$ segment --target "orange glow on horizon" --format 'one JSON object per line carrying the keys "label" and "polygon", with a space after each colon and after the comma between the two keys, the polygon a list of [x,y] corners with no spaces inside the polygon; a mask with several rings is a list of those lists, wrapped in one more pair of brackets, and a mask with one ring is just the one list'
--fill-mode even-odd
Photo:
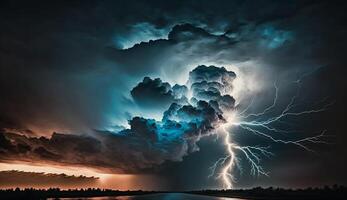
{"label": "orange glow on horizon", "polygon": [[[128,190],[157,190],[164,189],[165,185],[161,179],[153,175],[145,175],[123,174],[116,174],[102,173],[97,171],[96,169],[80,167],[65,166],[51,165],[46,164],[44,165],[40,164],[28,163],[0,163],[0,171],[6,171],[15,170],[25,172],[45,173],[56,174],[61,174],[63,173],[69,176],[77,176],[95,177],[99,178],[94,185],[88,185],[88,187],[100,188],[105,189]],[[59,187],[67,189],[67,187],[63,185],[54,185],[52,186],[48,185],[43,187],[37,187],[40,188]],[[81,186],[77,185],[73,188],[84,188],[87,186]],[[15,184],[13,187],[17,187]],[[31,187],[29,184],[27,187]]]}
{"label": "orange glow on horizon", "polygon": [[61,174],[63,173],[67,175],[80,176],[85,176],[90,177],[92,176],[100,178],[107,176],[107,174],[98,173],[89,168],[75,167],[68,166],[50,165],[39,164],[29,163],[31,164],[23,163],[0,163],[0,171],[15,170],[26,172],[48,173]]}

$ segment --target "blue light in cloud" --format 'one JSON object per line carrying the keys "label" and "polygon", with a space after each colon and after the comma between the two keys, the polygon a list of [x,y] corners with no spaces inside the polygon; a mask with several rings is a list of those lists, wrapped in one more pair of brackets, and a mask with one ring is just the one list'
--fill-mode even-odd
{"label": "blue light in cloud", "polygon": [[289,41],[293,39],[293,33],[289,31],[279,30],[278,30],[271,26],[268,26],[264,28],[261,33],[262,36],[265,40],[265,44],[268,48],[273,49],[277,48],[281,46],[287,41]]}
{"label": "blue light in cloud", "polygon": [[138,44],[142,42],[148,42],[151,40],[166,39],[168,34],[170,30],[169,28],[159,28],[152,24],[147,22],[141,22],[143,23],[138,23],[131,26],[130,31],[114,37],[114,41],[117,47],[123,49],[127,49],[132,47],[136,44]]}

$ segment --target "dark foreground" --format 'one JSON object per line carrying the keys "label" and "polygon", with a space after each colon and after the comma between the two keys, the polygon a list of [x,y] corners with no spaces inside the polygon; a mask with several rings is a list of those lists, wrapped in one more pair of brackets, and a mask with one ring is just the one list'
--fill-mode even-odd
{"label": "dark foreground", "polygon": [[[154,194],[150,194],[133,196],[128,196],[108,197],[98,197],[84,198],[82,199],[89,200],[243,200],[245,199],[233,198],[219,197],[200,195],[195,194],[179,193],[158,193]],[[61,200],[79,200],[82,198],[61,198]]]}
{"label": "dark foreground", "polygon": [[300,189],[292,190],[294,189],[268,188],[264,189],[259,187],[251,189],[231,190],[208,190],[184,192],[166,192],[144,191],[124,191],[112,190],[90,189],[68,190],[62,190],[55,188],[46,190],[30,189],[26,189],[22,190],[18,189],[0,190],[0,199],[88,199],[101,200],[105,199],[112,200],[162,200],[160,199],[171,200],[225,200],[248,199],[301,199],[305,200],[316,199],[346,199],[347,195],[347,187],[334,185],[333,187],[315,188]]}
{"label": "dark foreground", "polygon": [[300,199],[304,200],[323,199],[347,199],[347,187],[334,185],[333,187],[326,186],[323,188],[317,188],[295,189],[290,189],[276,188],[270,187],[265,189],[260,187],[255,188],[251,189],[229,190],[209,190],[195,191],[189,192],[192,194],[197,194],[213,196],[226,197],[240,198],[245,199],[255,199],[259,200],[272,199],[277,199],[281,200],[290,199]]}

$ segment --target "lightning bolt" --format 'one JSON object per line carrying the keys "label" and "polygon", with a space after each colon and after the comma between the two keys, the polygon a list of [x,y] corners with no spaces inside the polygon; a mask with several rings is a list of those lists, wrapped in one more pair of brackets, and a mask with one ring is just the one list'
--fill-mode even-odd
{"label": "lightning bolt", "polygon": [[237,144],[232,142],[231,133],[227,131],[227,125],[220,128],[221,133],[224,134],[224,143],[227,152],[227,156],[221,158],[216,161],[210,168],[212,172],[209,176],[210,177],[214,175],[218,166],[222,166],[221,172],[218,174],[217,178],[223,179],[222,180],[225,188],[230,190],[233,186],[233,182],[235,182],[235,178],[232,176],[234,167],[238,167],[241,171],[242,169],[239,163],[239,159],[236,156],[236,152],[242,153],[249,162],[251,166],[251,175],[263,175],[268,176],[268,172],[266,172],[260,164],[261,159],[259,154],[261,154],[267,157],[274,155],[273,153],[267,150],[270,147],[250,146],[241,146]]}
{"label": "lightning bolt", "polygon": [[[269,150],[270,146],[265,147],[257,146],[241,146],[232,141],[232,135],[230,131],[233,127],[239,127],[247,132],[267,139],[270,143],[274,143],[288,145],[293,145],[310,152],[316,152],[308,146],[311,144],[332,144],[326,140],[332,135],[327,135],[325,130],[320,131],[319,133],[309,137],[290,139],[283,139],[282,137],[294,132],[303,132],[299,130],[282,130],[273,126],[279,123],[283,124],[286,117],[295,117],[322,112],[328,109],[334,102],[329,102],[318,108],[298,111],[294,111],[296,99],[299,97],[302,81],[300,80],[308,74],[305,74],[293,83],[298,85],[297,91],[291,98],[287,105],[282,110],[279,114],[268,116],[271,111],[278,108],[279,88],[276,81],[274,84],[275,93],[272,103],[261,111],[257,113],[247,113],[250,108],[253,105],[254,99],[253,97],[248,106],[243,110],[239,112],[236,108],[233,112],[226,115],[228,119],[226,124],[222,124],[216,133],[224,135],[224,143],[226,154],[226,156],[218,159],[210,168],[211,172],[210,177],[218,174],[217,178],[221,180],[223,183],[224,188],[229,189],[233,188],[233,183],[237,181],[233,175],[235,169],[243,170],[239,162],[241,158],[239,157],[245,158],[250,163],[250,174],[260,176],[262,175],[269,176],[269,172],[265,171],[261,165],[262,157],[270,157],[275,155]],[[215,172],[219,169],[219,173]]]}

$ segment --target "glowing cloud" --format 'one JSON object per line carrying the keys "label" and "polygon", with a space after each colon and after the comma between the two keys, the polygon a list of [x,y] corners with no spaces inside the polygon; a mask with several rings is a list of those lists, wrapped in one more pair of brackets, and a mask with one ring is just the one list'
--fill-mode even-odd
{"label": "glowing cloud", "polygon": [[211,168],[212,172],[211,176],[221,168],[217,177],[221,178],[225,188],[231,188],[234,181],[233,170],[236,165],[242,169],[238,162],[241,158],[238,154],[242,155],[250,163],[252,175],[269,175],[260,164],[261,156],[272,156],[268,146],[242,146],[233,141],[229,131],[230,127],[237,126],[247,132],[267,139],[269,143],[291,144],[309,151],[313,151],[307,144],[312,143],[325,143],[325,131],[310,137],[294,139],[284,139],[278,135],[274,136],[270,133],[277,133],[286,134],[291,132],[277,128],[273,124],[279,122],[286,117],[292,117],[324,111],[331,104],[315,109],[309,110],[293,111],[294,106],[297,95],[293,96],[280,114],[269,117],[268,113],[277,106],[279,87],[274,83],[275,95],[272,104],[257,113],[249,113],[249,109],[252,105],[254,99],[243,109],[235,105],[235,100],[231,95],[234,88],[233,84],[236,74],[222,67],[200,65],[191,71],[186,85],[176,85],[172,87],[169,83],[147,77],[131,90],[131,94],[135,103],[141,106],[168,106],[160,121],[141,117],[133,117],[129,122],[130,128],[117,132],[97,131],[92,135],[71,135],[54,133],[51,138],[32,138],[14,133],[5,132],[0,134],[1,149],[3,153],[0,158],[4,161],[15,160],[56,163],[57,161],[69,165],[85,165],[89,167],[104,169],[119,173],[138,173],[150,169],[167,161],[182,161],[184,156],[199,149],[197,142],[202,137],[214,134],[221,134],[225,136],[224,143],[227,155],[217,160]]}

